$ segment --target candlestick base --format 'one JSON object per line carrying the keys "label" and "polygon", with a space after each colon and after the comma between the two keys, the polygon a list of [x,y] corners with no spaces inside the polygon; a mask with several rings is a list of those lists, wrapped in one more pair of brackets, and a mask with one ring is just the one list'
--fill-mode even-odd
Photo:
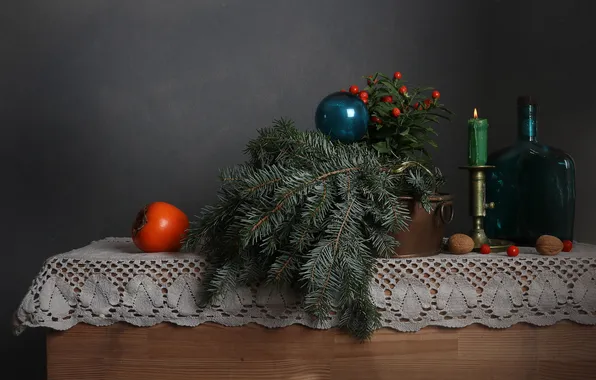
{"label": "candlestick base", "polygon": [[474,242],[474,247],[475,249],[479,249],[483,244],[489,244],[489,240],[484,230],[482,229],[472,229],[469,235],[472,239]]}

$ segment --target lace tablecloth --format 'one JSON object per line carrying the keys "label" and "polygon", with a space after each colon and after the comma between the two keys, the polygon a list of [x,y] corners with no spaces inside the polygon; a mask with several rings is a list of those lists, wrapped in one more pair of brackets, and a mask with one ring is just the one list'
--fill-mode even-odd
{"label": "lace tablecloth", "polygon": [[[220,303],[202,309],[196,304],[205,265],[203,256],[192,254],[141,254],[129,238],[106,238],[79,249],[49,258],[33,282],[15,315],[15,333],[19,333],[26,327],[45,327],[63,331],[81,322],[102,326],[124,321],[137,326],[149,326],[163,322],[186,326],[196,326],[206,322],[213,322],[228,326],[237,326],[253,322],[271,328],[299,324],[315,328],[330,328],[338,323],[333,316],[315,323],[302,309],[292,291],[269,286],[237,289]],[[519,257],[511,258],[502,253],[455,255],[444,254],[426,258],[377,260],[377,273],[371,285],[383,326],[403,331],[416,331],[426,326],[462,327],[476,323],[495,328],[505,328],[520,322],[538,325],[550,325],[562,320],[569,320],[583,324],[596,324],[596,246],[576,243],[573,252],[550,257],[538,255],[533,248],[522,248]]]}

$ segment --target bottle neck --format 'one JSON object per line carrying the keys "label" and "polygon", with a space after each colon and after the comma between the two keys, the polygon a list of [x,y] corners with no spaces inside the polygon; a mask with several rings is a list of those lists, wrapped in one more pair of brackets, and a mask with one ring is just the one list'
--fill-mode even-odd
{"label": "bottle neck", "polygon": [[537,141],[537,109],[536,105],[529,104],[531,105],[522,105],[518,106],[518,140],[529,141]]}

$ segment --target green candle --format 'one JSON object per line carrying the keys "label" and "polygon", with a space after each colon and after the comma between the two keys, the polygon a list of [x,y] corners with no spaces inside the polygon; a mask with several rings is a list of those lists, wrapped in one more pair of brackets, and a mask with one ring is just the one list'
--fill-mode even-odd
{"label": "green candle", "polygon": [[476,108],[474,111],[474,118],[468,120],[468,166],[477,166],[486,165],[487,159],[487,141],[488,123],[487,119],[479,119]]}

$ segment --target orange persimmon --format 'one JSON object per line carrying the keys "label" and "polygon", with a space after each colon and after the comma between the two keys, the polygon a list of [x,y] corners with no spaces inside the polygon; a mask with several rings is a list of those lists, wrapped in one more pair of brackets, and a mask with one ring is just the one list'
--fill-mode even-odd
{"label": "orange persimmon", "polygon": [[135,245],[144,252],[176,252],[180,250],[181,246],[181,242],[189,225],[189,220],[185,213],[176,207],[166,202],[153,202],[142,208],[138,213],[132,228],[132,238]]}

